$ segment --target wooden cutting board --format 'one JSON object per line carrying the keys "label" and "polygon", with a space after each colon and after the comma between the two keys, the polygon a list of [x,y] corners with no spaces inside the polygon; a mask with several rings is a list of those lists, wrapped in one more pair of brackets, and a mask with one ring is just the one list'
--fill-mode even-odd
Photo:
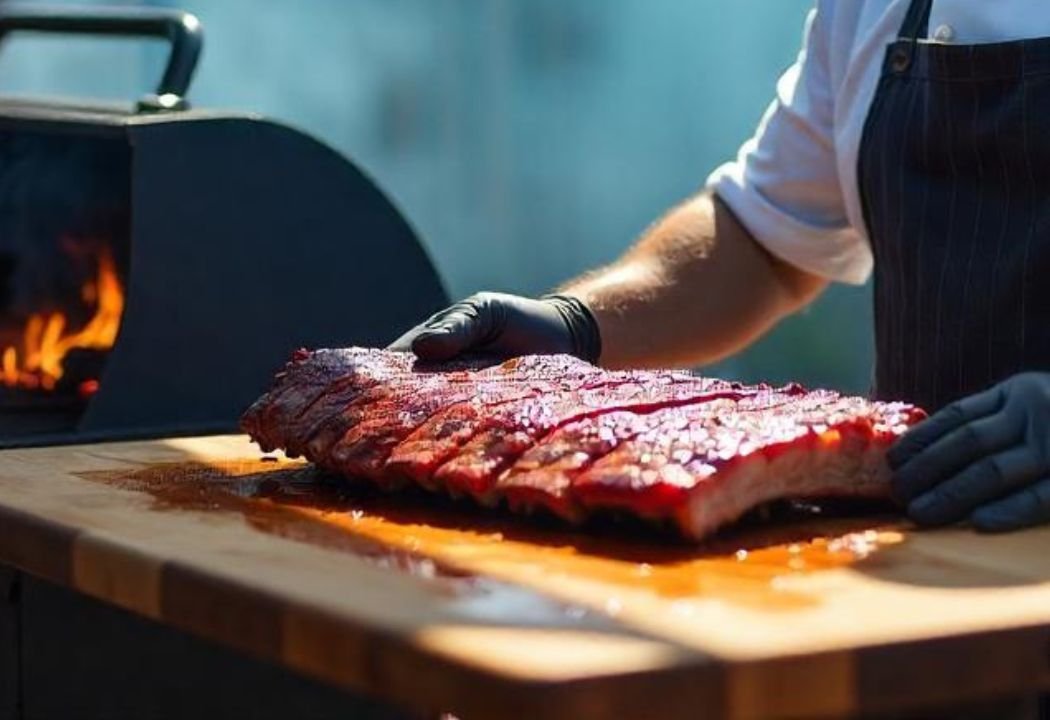
{"label": "wooden cutting board", "polygon": [[144,615],[326,680],[426,711],[448,710],[469,717],[787,717],[884,712],[1050,689],[1050,528],[985,537],[962,528],[918,533],[894,517],[802,515],[737,531],[703,547],[682,546],[638,527],[596,528],[586,534],[481,511],[418,494],[387,497],[322,478],[301,463],[262,456],[244,437],[236,436],[4,451],[0,455],[0,561]]}

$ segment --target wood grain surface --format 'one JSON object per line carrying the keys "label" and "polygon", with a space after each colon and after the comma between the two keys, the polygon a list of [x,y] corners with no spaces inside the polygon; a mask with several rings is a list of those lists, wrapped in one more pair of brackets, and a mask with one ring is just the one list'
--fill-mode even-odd
{"label": "wood grain surface", "polygon": [[548,523],[535,525],[414,494],[387,497],[321,477],[283,458],[266,463],[244,437],[233,436],[3,451],[0,455],[0,561],[127,609],[314,676],[426,712],[451,711],[463,717],[787,717],[887,712],[1050,689],[1050,528],[986,537],[962,528],[917,533],[893,517],[808,515],[732,532],[703,547],[683,546],[635,527],[570,531]]}

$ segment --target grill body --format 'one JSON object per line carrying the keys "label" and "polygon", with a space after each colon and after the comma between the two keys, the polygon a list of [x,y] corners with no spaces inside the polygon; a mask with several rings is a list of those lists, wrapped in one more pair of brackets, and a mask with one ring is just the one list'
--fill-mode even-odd
{"label": "grill body", "polygon": [[[393,204],[353,162],[311,136],[258,115],[191,109],[185,97],[201,52],[203,36],[200,20],[186,12],[165,8],[23,5],[0,5],[0,44],[14,32],[162,38],[171,50],[156,91],[133,104],[119,105],[68,100],[0,99],[0,345],[4,350],[0,390],[0,447],[234,430],[240,412],[267,386],[273,374],[296,347],[380,345],[448,301],[440,279],[411,227]],[[50,391],[12,386],[11,348],[21,343],[23,361],[34,353],[33,315],[66,314],[69,328],[83,327],[91,317],[90,286],[103,265],[98,255],[107,249],[125,294],[119,333],[111,350],[80,349],[67,356],[66,386]],[[99,379],[97,393],[70,384],[69,376]]]}
{"label": "grill body", "polygon": [[[45,305],[49,284],[62,284],[62,238],[102,235],[114,249],[127,297],[118,340],[104,362],[99,390],[70,427],[67,407],[57,435],[38,421],[30,434],[0,430],[0,445],[233,430],[238,414],[263,388],[291,351],[300,346],[380,345],[447,301],[440,279],[408,222],[378,187],[347,158],[302,132],[258,116],[187,110],[148,114],[25,102],[0,102],[0,151],[19,161],[0,166],[0,228],[16,245],[9,294],[19,295],[20,264],[35,263],[35,276],[29,283]],[[24,407],[14,420],[15,426],[30,427]]]}

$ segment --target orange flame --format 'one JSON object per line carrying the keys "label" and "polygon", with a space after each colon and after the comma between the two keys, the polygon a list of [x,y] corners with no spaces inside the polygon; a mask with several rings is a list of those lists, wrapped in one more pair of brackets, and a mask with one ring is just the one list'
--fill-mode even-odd
{"label": "orange flame", "polygon": [[[81,288],[81,297],[88,302],[95,300],[95,314],[83,328],[75,332],[66,333],[67,317],[61,312],[31,315],[24,329],[21,353],[15,346],[8,346],[0,355],[0,383],[12,387],[52,390],[64,373],[63,361],[70,351],[78,348],[89,349],[110,349],[115,342],[124,305],[124,295],[109,248],[104,248],[99,256],[97,278]],[[82,384],[93,392],[97,387],[97,381],[88,381]]]}

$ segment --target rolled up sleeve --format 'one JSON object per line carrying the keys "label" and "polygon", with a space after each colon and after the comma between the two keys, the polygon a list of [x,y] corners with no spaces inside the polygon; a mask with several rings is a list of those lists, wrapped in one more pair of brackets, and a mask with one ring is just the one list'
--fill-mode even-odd
{"label": "rolled up sleeve", "polygon": [[795,63],[780,77],[775,98],[765,113],[754,136],[742,146],[736,159],[714,170],[706,183],[734,212],[759,243],[776,256],[808,272],[837,281],[859,285],[869,277],[873,262],[868,241],[849,224],[836,160],[834,114],[834,93],[828,68],[829,15],[834,11],[832,2],[820,3],[808,16],[802,49]]}

